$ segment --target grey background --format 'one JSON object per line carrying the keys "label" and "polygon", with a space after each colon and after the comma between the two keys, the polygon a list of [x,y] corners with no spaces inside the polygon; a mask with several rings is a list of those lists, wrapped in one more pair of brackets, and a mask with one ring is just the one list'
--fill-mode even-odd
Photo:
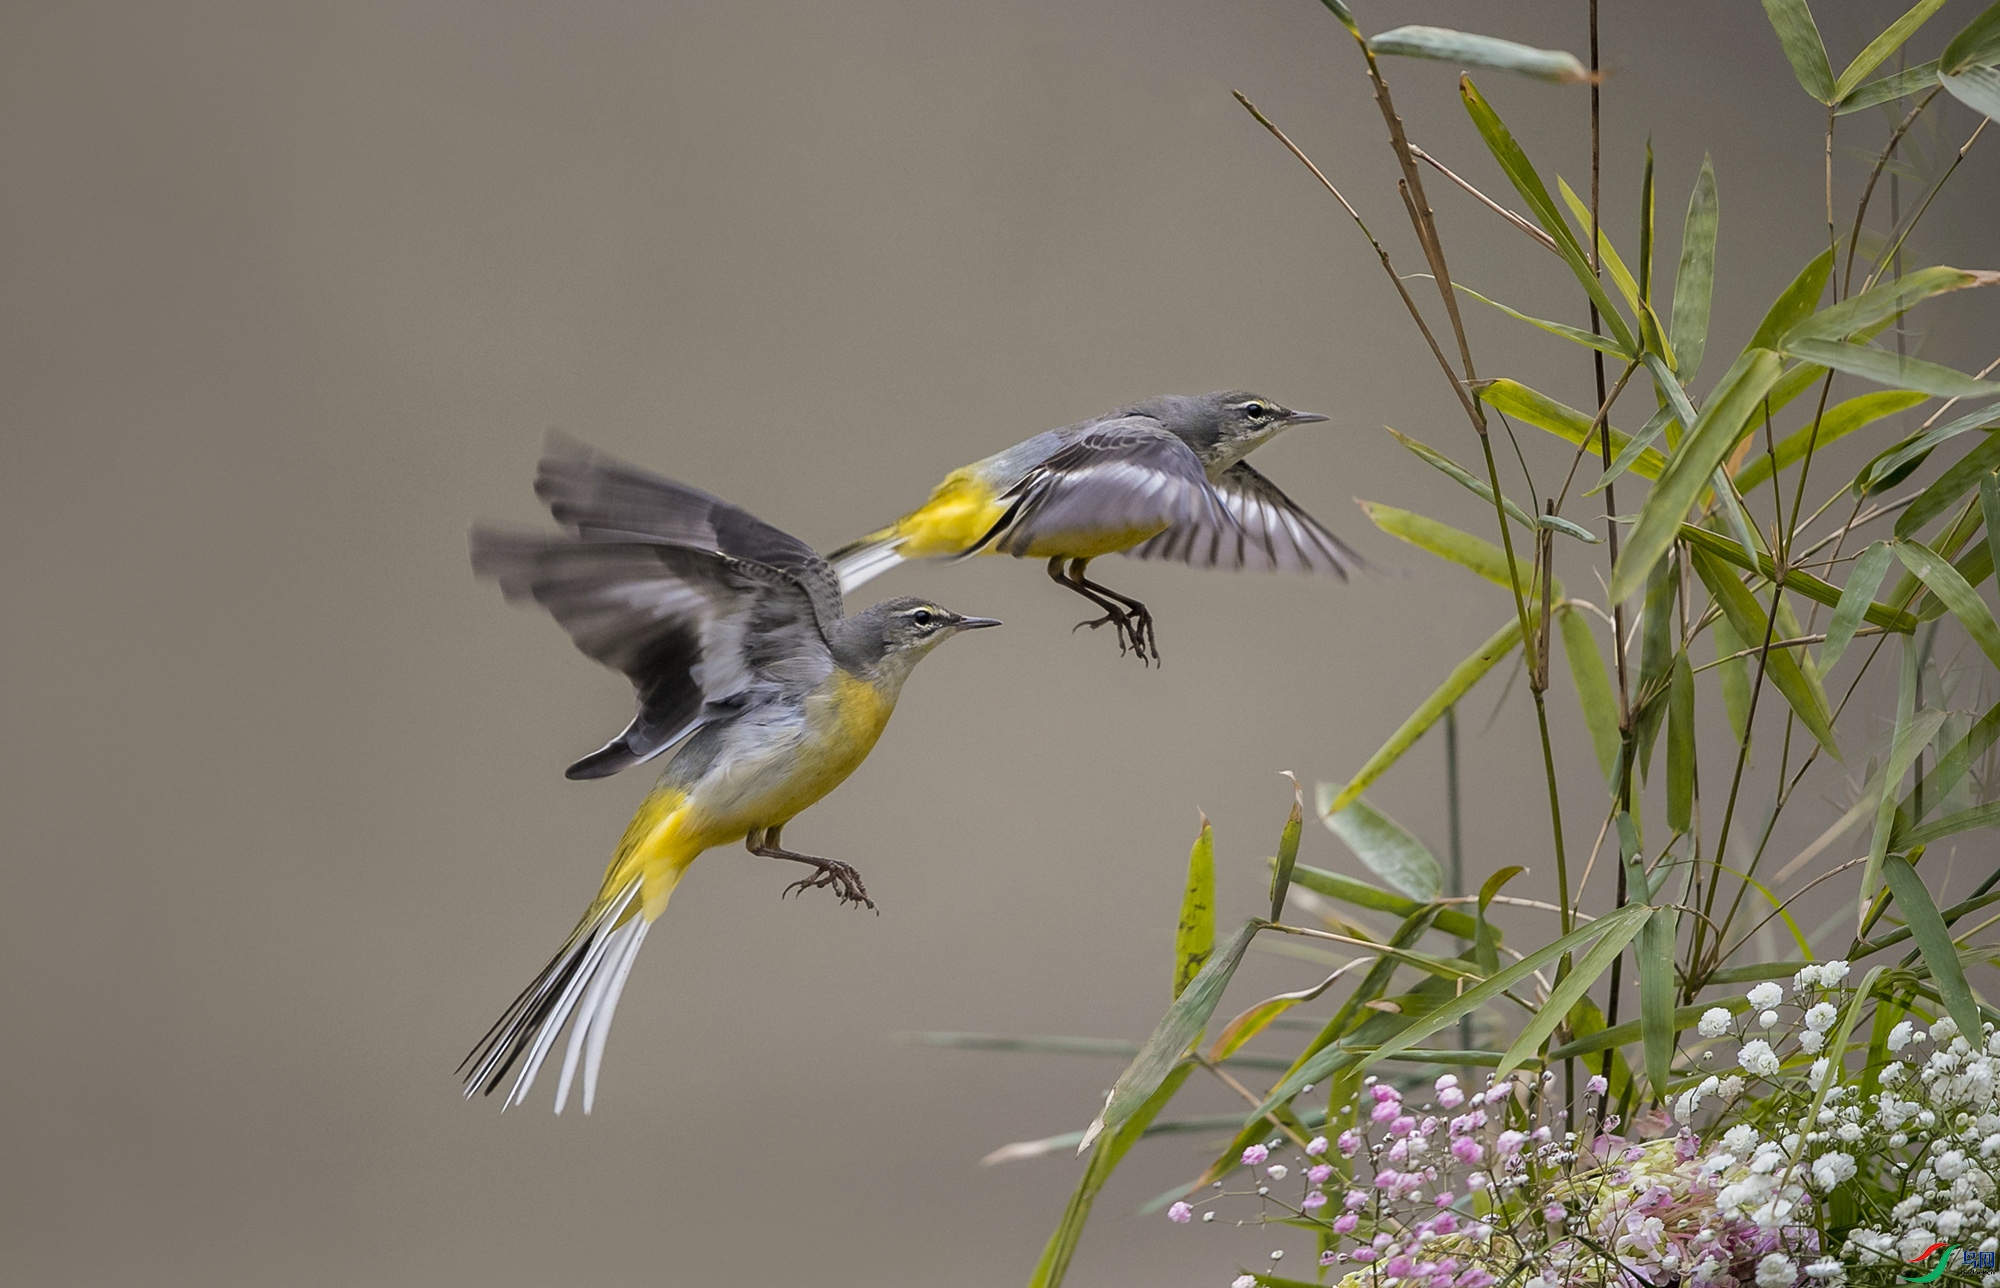
{"label": "grey background", "polygon": [[[1343,778],[1509,609],[1503,594],[1376,535],[1348,498],[1382,499],[1488,530],[1474,502],[1392,445],[1388,423],[1471,460],[1470,435],[1363,243],[1227,92],[1240,87],[1295,133],[1416,271],[1379,126],[1344,34],[1306,0],[1197,5],[1193,4],[26,4],[0,8],[0,406],[4,406],[4,857],[0,887],[0,1278],[23,1285],[1013,1284],[1024,1280],[1079,1168],[1060,1158],[979,1170],[987,1149],[1087,1122],[1115,1065],[914,1049],[889,1035],[927,1027],[1143,1036],[1166,1000],[1171,924],[1198,807],[1216,820],[1227,917],[1252,911],[1287,799],[1278,771]],[[1009,626],[951,644],[920,670],[877,754],[787,840],[861,864],[883,916],[776,898],[787,873],[731,850],[698,864],[636,969],[593,1118],[460,1102],[451,1066],[571,925],[647,776],[572,785],[559,770],[626,719],[627,689],[467,573],[463,534],[476,518],[536,520],[529,472],[549,425],[718,492],[824,547],[893,516],[952,465],[1138,396],[1243,385],[1335,418],[1266,448],[1257,464],[1393,574],[1342,585],[1110,563],[1103,574],[1156,607],[1168,665],[1148,674],[1072,623],[1081,607],[1011,561],[900,571],[870,590],[925,592]],[[1641,142],[1657,136],[1665,265],[1702,150],[1715,155],[1724,215],[1711,380],[1817,239],[1820,111],[1799,92],[1753,4],[1606,5],[1606,220],[1629,251]],[[1216,1284],[1279,1241],[1128,1215],[1203,1161],[1199,1144],[1148,1144],[1101,1201],[1072,1282]],[[1482,735],[1497,677],[1468,706],[1470,868],[1544,861],[1546,815],[1523,691]],[[1562,268],[1439,183],[1432,188],[1460,277],[1531,312],[1582,321]],[[1587,171],[1583,90],[1484,76],[1481,82],[1547,170]],[[1431,21],[1583,50],[1583,5],[1368,4],[1367,28]],[[1499,192],[1441,64],[1390,65],[1414,137]],[[1993,168],[1976,152],[1918,238],[1926,259],[1992,268]],[[1577,351],[1477,314],[1480,364],[1587,405],[1588,367]],[[1441,847],[1438,740],[1426,740],[1373,798]],[[1595,833],[1598,775],[1561,678],[1554,705],[1577,848]],[[1948,300],[1928,356],[1977,368],[1996,329],[1990,301]],[[1902,6],[1820,4],[1837,67]],[[1256,955],[1228,1006],[1302,981],[1303,964]],[[1786,826],[1795,848],[1845,803],[1837,770]],[[1954,0],[1911,54],[1927,58],[1977,7]],[[1354,868],[1329,835],[1309,829],[1306,861]],[[1527,443],[1544,481],[1567,452]],[[1573,587],[1602,564],[1564,548]],[[1940,139],[1956,147],[1971,119],[1953,106]]]}

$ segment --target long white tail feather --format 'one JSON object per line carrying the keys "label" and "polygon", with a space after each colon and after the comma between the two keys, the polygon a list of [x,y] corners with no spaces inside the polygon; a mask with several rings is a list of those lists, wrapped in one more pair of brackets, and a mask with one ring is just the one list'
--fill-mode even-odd
{"label": "long white tail feather", "polygon": [[537,1028],[534,1039],[523,1060],[523,1065],[503,1105],[503,1109],[523,1103],[554,1042],[574,1009],[581,993],[600,969],[610,941],[608,935],[594,938],[583,960]]}
{"label": "long white tail feather", "polygon": [[[503,1100],[502,1107],[523,1103],[549,1050],[584,991],[600,973],[620,919],[640,892],[641,882],[635,879],[580,930],[569,948],[545,973],[543,983],[518,1007],[511,1028],[525,1026],[552,989],[560,985],[560,992],[534,1025],[534,1034],[526,1049],[523,1067]],[[503,1033],[468,1086],[468,1095],[522,1045],[514,1038]]]}
{"label": "long white tail feather", "polygon": [[587,1116],[592,1110],[599,1071],[614,1014],[638,952],[652,923],[640,917],[633,919],[637,927],[617,964],[605,997],[589,1023],[589,1033],[584,1059],[583,1111]]}
{"label": "long white tail feather", "polygon": [[[612,973],[604,968],[592,972],[590,982],[577,1009],[572,1023],[554,1103],[554,1112],[560,1114],[566,1106],[588,1027],[596,1012],[611,981]],[[614,965],[623,955],[627,943],[637,932],[644,919],[634,917],[611,932],[606,938],[604,951],[607,964]]]}
{"label": "long white tail feather", "polygon": [[899,551],[904,539],[900,536],[890,535],[879,540],[856,546],[835,559],[833,565],[844,594],[850,592],[889,569],[907,561]]}

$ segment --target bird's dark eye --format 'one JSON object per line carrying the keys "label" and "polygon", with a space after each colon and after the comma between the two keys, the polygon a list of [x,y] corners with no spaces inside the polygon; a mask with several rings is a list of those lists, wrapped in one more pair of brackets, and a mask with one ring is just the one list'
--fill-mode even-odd
{"label": "bird's dark eye", "polygon": [[932,625],[934,618],[932,612],[928,609],[920,608],[911,613],[911,620],[916,625],[922,627]]}
{"label": "bird's dark eye", "polygon": [[1250,402],[1244,408],[1245,414],[1252,419],[1261,418],[1267,414],[1269,410],[1266,406],[1258,402]]}

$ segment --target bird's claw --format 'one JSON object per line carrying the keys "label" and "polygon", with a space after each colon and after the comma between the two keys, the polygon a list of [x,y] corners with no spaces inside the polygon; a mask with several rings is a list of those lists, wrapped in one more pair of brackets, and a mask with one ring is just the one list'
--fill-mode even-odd
{"label": "bird's claw", "polygon": [[1108,610],[1103,616],[1078,622],[1071,632],[1087,627],[1094,630],[1108,624],[1114,627],[1122,657],[1129,651],[1135,654],[1143,664],[1152,665],[1160,659],[1153,629],[1151,614],[1142,610],[1129,613]]}
{"label": "bird's claw", "polygon": [[867,893],[858,871],[850,865],[840,861],[815,858],[803,861],[812,863],[816,869],[814,873],[790,884],[781,893],[781,897],[813,888],[830,887],[840,902],[861,905],[880,912]]}

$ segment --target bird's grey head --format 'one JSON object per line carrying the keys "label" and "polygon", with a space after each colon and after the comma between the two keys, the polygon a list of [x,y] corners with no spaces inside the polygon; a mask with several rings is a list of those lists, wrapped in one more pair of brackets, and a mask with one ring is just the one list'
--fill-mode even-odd
{"label": "bird's grey head", "polygon": [[880,602],[835,624],[831,642],[836,661],[846,669],[880,681],[899,685],[918,661],[945,640],[963,631],[1001,625],[996,619],[964,616],[921,598],[905,596]]}
{"label": "bird's grey head", "polygon": [[1135,405],[1129,412],[1152,416],[1190,445],[1212,477],[1245,457],[1249,452],[1291,426],[1325,421],[1329,418],[1320,414],[1294,411],[1267,397],[1239,389],[1196,396],[1166,396]]}

